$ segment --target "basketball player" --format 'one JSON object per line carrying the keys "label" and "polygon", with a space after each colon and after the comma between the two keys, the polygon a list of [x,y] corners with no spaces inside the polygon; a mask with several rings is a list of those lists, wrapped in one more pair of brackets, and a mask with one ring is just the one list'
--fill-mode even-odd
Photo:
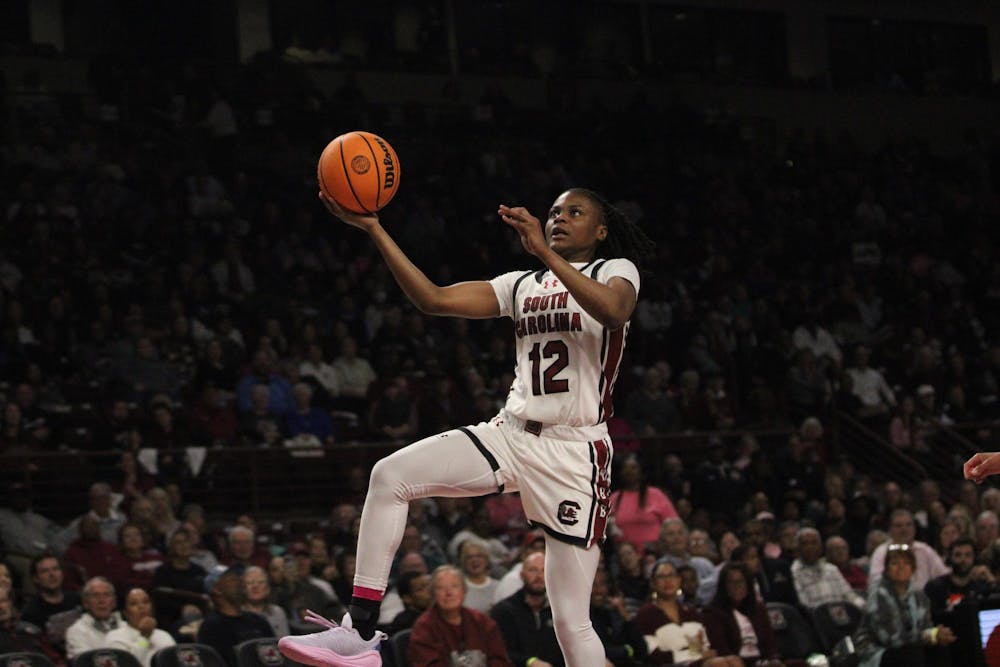
{"label": "basketball player", "polygon": [[435,285],[408,259],[375,217],[349,213],[321,194],[324,204],[337,218],[368,233],[405,295],[425,313],[472,318],[511,317],[516,339],[516,375],[504,409],[489,422],[455,429],[418,441],[378,462],[372,471],[359,534],[353,599],[340,625],[312,614],[310,619],[331,629],[310,635],[285,637],[278,642],[283,653],[295,661],[316,665],[376,667],[382,662],[376,648],[384,635],[374,630],[392,559],[402,537],[410,499],[437,496],[460,497],[519,491],[527,519],[546,531],[546,583],[556,634],[567,664],[576,667],[605,667],[603,645],[589,622],[589,600],[609,508],[610,465],[613,451],[606,424],[612,412],[611,395],[640,285],[638,265],[651,254],[652,244],[643,232],[595,192],[575,188],[562,193],[551,206],[545,226],[524,208],[499,205],[498,216],[518,233],[525,249],[544,263],[544,269],[506,273],[491,280],[464,282],[442,287]]}
{"label": "basketball player", "polygon": [[981,483],[987,477],[1000,473],[1000,452],[985,452],[981,453],[977,453],[967,460],[963,467],[964,477],[977,483]]}

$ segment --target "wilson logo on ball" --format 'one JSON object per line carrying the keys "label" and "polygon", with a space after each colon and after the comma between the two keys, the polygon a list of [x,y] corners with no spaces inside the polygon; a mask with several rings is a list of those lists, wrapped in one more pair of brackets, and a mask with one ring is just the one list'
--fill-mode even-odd
{"label": "wilson logo on ball", "polygon": [[351,165],[353,171],[359,175],[362,175],[368,172],[371,166],[369,159],[361,154],[352,158]]}

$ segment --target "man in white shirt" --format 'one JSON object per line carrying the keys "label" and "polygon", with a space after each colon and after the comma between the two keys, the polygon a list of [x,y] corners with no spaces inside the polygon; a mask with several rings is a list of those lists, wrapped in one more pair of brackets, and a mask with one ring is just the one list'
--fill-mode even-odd
{"label": "man in white shirt", "polygon": [[853,382],[852,393],[859,399],[863,406],[863,417],[887,414],[891,407],[896,407],[896,399],[893,391],[889,386],[881,372],[869,366],[870,352],[866,346],[860,344],[855,351],[855,364],[847,369],[847,373],[851,376]]}
{"label": "man in white shirt", "polygon": [[866,601],[852,589],[836,566],[823,559],[823,545],[819,531],[811,527],[800,528],[797,534],[797,556],[791,567],[792,578],[799,601],[803,607],[812,610],[825,603],[834,602],[844,602],[852,604],[860,609],[864,607]]}
{"label": "man in white shirt", "polygon": [[81,602],[86,612],[66,630],[66,656],[71,660],[85,651],[104,647],[107,633],[121,625],[124,621],[116,608],[115,588],[106,578],[98,576],[88,580],[82,589]]}
{"label": "man in white shirt", "polygon": [[873,552],[870,560],[869,579],[869,590],[878,583],[884,570],[886,553],[890,544],[908,544],[916,559],[916,568],[911,581],[911,586],[922,590],[928,581],[945,574],[949,574],[950,570],[933,548],[924,542],[915,540],[916,531],[914,518],[911,512],[905,509],[897,509],[891,513],[889,532],[890,540],[879,545]]}

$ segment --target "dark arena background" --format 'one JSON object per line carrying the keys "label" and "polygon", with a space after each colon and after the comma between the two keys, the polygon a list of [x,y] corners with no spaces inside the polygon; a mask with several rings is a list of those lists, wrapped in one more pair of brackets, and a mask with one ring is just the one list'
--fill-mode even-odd
{"label": "dark arena background", "polygon": [[[330,216],[317,199],[316,162],[327,142],[348,130],[368,130],[388,140],[400,156],[400,190],[379,217],[401,247],[439,285],[541,266],[496,214],[498,204],[523,205],[542,219],[558,193],[577,185],[600,191],[656,241],[656,257],[645,274],[615,389],[613,504],[639,492],[626,520],[612,525],[603,548],[613,592],[637,608],[649,588],[628,589],[619,548],[634,545],[646,569],[671,549],[659,522],[679,516],[689,532],[687,550],[719,567],[741,542],[788,570],[796,559],[797,531],[806,526],[847,543],[836,564],[864,598],[872,553],[909,509],[919,541],[948,565],[952,542],[971,537],[984,609],[1000,575],[1000,489],[963,481],[962,464],[975,452],[996,450],[1000,407],[1000,4],[986,0],[543,0],[151,0],[10,0],[0,25],[0,553],[13,577],[6,628],[38,598],[32,566],[42,554],[58,558],[71,593],[94,575],[154,592],[161,625],[180,639],[181,602],[208,607],[200,582],[184,593],[153,578],[177,531],[187,532],[207,569],[243,560],[271,566],[273,598],[302,629],[291,580],[319,579],[345,605],[350,595],[357,525],[372,464],[411,441],[497,414],[514,376],[511,320],[474,321],[426,316],[409,303],[365,235]],[[459,542],[472,534],[489,546],[493,576],[502,577],[531,537],[516,496],[415,501],[400,555],[420,551],[429,567],[456,560]],[[948,665],[984,665],[975,607]],[[818,622],[803,649],[781,644],[785,660],[831,650]],[[65,628],[36,616],[56,659],[65,656]],[[764,600],[812,613],[802,601],[778,599],[765,571]],[[121,544],[126,522],[143,533],[139,551]],[[234,525],[252,530],[252,558],[238,547]],[[654,488],[665,502],[641,509]]]}

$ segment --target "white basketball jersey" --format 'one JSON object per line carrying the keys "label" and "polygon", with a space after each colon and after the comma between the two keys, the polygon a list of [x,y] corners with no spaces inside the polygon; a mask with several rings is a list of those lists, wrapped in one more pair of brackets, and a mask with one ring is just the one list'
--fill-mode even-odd
{"label": "white basketball jersey", "polygon": [[[507,273],[490,280],[500,305],[500,314],[513,319],[516,342],[515,378],[507,398],[506,411],[522,419],[555,425],[588,426],[602,423],[613,414],[612,393],[623,353],[628,325],[611,332],[587,313],[550,270]],[[638,294],[640,284],[638,270],[630,260],[620,258],[572,264],[584,274],[605,284],[614,276],[630,281]]]}

